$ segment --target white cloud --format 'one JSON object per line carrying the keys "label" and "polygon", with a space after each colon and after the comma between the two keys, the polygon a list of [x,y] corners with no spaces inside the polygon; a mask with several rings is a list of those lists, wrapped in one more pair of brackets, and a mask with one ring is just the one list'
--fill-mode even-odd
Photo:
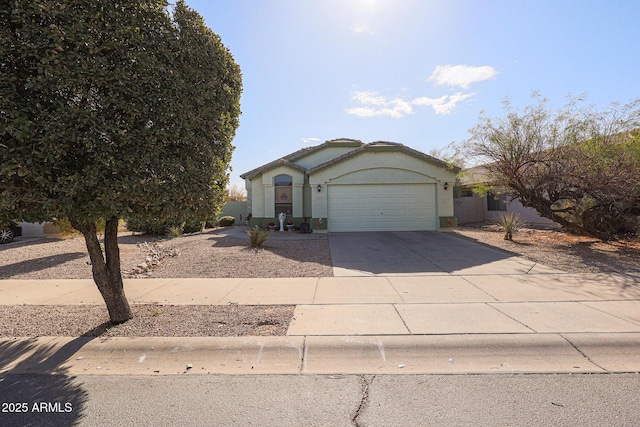
{"label": "white cloud", "polygon": [[413,109],[410,102],[397,98],[388,101],[385,96],[381,96],[376,92],[357,92],[352,98],[363,105],[362,107],[351,108],[346,110],[347,113],[361,117],[388,116],[394,118],[400,118],[414,113]]}
{"label": "white cloud", "polygon": [[379,96],[377,92],[356,92],[353,99],[361,103],[366,105],[383,106],[387,104],[386,98],[382,96]]}
{"label": "white cloud", "polygon": [[481,66],[477,67],[464,65],[447,65],[443,66],[437,66],[433,73],[428,79],[428,81],[434,82],[438,85],[443,85],[460,87],[466,89],[473,83],[494,78],[497,74],[497,70],[490,66]]}
{"label": "white cloud", "polygon": [[419,106],[429,106],[433,108],[436,114],[440,114],[442,115],[451,113],[456,107],[458,103],[466,99],[473,97],[476,93],[464,93],[458,92],[449,96],[443,96],[439,98],[433,98],[423,97],[417,98],[412,101],[413,104]]}
{"label": "white cloud", "polygon": [[307,138],[300,138],[300,139],[303,143],[314,142],[320,141],[320,139],[318,138],[313,137],[309,137]]}
{"label": "white cloud", "polygon": [[439,98],[420,97],[409,100],[405,100],[400,98],[396,98],[389,100],[385,97],[380,95],[376,92],[357,92],[352,99],[363,105],[358,107],[350,108],[345,110],[348,114],[360,117],[371,117],[386,116],[397,119],[409,115],[415,114],[414,106],[431,106],[436,114],[449,114],[455,109],[458,103],[475,95],[474,93],[463,93],[459,92],[450,96],[446,95]]}

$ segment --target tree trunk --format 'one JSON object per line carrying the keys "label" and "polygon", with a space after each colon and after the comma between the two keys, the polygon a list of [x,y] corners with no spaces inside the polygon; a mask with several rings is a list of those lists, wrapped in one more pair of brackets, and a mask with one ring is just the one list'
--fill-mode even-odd
{"label": "tree trunk", "polygon": [[104,238],[104,246],[105,252],[104,256],[98,238],[95,223],[79,223],[72,220],[72,225],[83,233],[91,261],[93,278],[106,304],[111,322],[115,324],[123,323],[132,318],[133,315],[124,291],[120,265],[119,249],[117,240],[118,224],[118,217],[111,217],[106,222]]}

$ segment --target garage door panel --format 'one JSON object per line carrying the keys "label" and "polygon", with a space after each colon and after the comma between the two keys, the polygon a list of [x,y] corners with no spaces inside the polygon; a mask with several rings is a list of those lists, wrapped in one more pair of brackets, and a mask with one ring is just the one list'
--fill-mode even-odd
{"label": "garage door panel", "polygon": [[435,184],[395,184],[393,185],[329,185],[328,189],[329,227],[331,231],[375,231],[436,230]]}

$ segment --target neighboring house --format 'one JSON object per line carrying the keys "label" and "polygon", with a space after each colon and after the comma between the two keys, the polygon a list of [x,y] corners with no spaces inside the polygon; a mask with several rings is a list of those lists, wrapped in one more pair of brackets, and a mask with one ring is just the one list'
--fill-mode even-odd
{"label": "neighboring house", "polygon": [[244,224],[247,218],[247,201],[228,201],[223,204],[221,213],[218,217],[227,216],[231,216],[235,218],[235,224],[237,225]]}
{"label": "neighboring house", "polygon": [[26,237],[61,237],[62,235],[59,229],[55,227],[52,223],[47,222],[41,223],[34,223],[22,222],[18,224],[22,227],[22,235]]}
{"label": "neighboring house", "polygon": [[308,222],[314,231],[372,231],[435,230],[456,222],[453,218],[453,186],[459,169],[450,167],[442,161],[401,144],[388,142],[374,142],[367,144],[351,139],[335,139],[317,146],[305,148],[241,175],[245,182],[248,194],[247,211],[252,214],[251,225],[265,226],[270,222],[277,223],[277,215],[283,211],[297,226],[302,222]]}
{"label": "neighboring house", "polygon": [[473,188],[479,184],[486,183],[486,169],[482,166],[479,166],[467,169],[462,172],[456,185],[454,203],[454,214],[459,224],[477,223],[494,221],[501,212],[515,212],[520,214],[531,226],[538,227],[555,227],[557,224],[547,218],[541,217],[535,209],[523,206],[520,201],[514,200],[504,194],[500,195],[494,193],[490,191],[482,196],[473,192]]}

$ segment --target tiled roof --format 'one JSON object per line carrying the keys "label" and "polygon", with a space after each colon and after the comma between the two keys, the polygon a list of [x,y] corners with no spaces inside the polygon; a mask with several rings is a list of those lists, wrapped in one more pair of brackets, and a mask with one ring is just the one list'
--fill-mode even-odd
{"label": "tiled roof", "polygon": [[458,176],[459,181],[459,185],[465,186],[466,185],[472,185],[484,183],[488,181],[488,171],[485,165],[479,165],[473,167],[462,170],[462,173]]}

